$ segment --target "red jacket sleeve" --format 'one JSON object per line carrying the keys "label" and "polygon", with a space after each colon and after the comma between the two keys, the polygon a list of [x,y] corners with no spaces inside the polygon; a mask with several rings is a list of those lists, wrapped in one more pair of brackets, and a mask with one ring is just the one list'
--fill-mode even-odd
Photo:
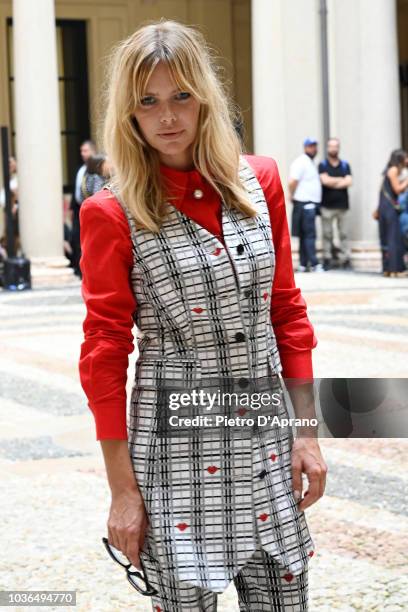
{"label": "red jacket sleeve", "polygon": [[79,365],[80,380],[88,400],[88,405],[94,415],[96,427],[96,439],[127,439],[126,410],[126,389],[128,356],[134,349],[132,329],[133,325],[132,315],[136,308],[136,302],[130,283],[130,273],[132,266],[132,247],[126,218],[120,206],[109,192],[105,190],[97,193],[83,202],[80,211],[81,243],[82,254],[80,264],[82,275],[82,294],[87,310],[83,326],[84,340],[81,346]]}
{"label": "red jacket sleeve", "polygon": [[277,166],[272,158],[258,156],[247,156],[248,160],[255,172],[265,195],[269,210],[275,253],[275,269],[272,292],[271,309],[271,319],[277,342],[282,365],[282,374],[284,378],[313,379],[312,357],[312,349],[316,347],[318,342],[312,325],[307,316],[307,306],[299,288],[296,287],[293,270],[291,247],[284,196]]}

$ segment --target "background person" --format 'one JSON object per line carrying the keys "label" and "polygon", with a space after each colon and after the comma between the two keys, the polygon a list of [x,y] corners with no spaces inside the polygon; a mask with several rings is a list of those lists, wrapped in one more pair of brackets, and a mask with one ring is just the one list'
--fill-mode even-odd
{"label": "background person", "polygon": [[383,174],[383,179],[379,197],[378,215],[380,243],[382,254],[382,267],[384,276],[392,277],[405,276],[404,254],[405,250],[403,238],[400,225],[399,215],[401,211],[398,201],[398,196],[408,188],[408,178],[401,181],[399,179],[400,172],[405,168],[408,155],[406,151],[401,149],[397,149],[392,152]]}
{"label": "background person", "polygon": [[352,184],[351,168],[347,161],[340,159],[339,155],[340,149],[340,142],[338,138],[330,138],[327,143],[327,158],[319,164],[319,174],[323,188],[322,193],[321,212],[323,247],[323,265],[326,271],[333,265],[332,256],[335,251],[335,246],[333,242],[333,226],[336,225],[340,243],[340,249],[336,252],[340,267],[346,269],[351,267],[350,256],[346,227],[346,217],[349,206],[348,189]]}
{"label": "background person", "polygon": [[[11,200],[11,209],[13,226],[15,249],[16,254],[21,253],[21,248],[19,232],[19,228],[18,209],[19,205],[18,200],[18,189],[17,162],[14,156],[9,156],[9,184]],[[4,209],[0,223],[1,231],[1,238],[3,257],[7,257],[6,244],[7,240],[6,233]],[[5,191],[3,187],[0,192],[0,206],[5,209],[6,200],[5,199]]]}
{"label": "background person", "polygon": [[400,206],[401,210],[399,217],[399,221],[405,249],[404,259],[404,263],[406,263],[406,258],[408,250],[408,189],[398,196],[398,202]]}
{"label": "background person", "polygon": [[[9,175],[10,179],[9,182],[9,186],[11,194],[12,202],[12,213],[15,214],[17,210],[18,196],[18,187],[17,168],[17,164],[16,160],[13,156],[9,156]],[[3,187],[0,192],[0,204],[3,208],[5,205],[5,191]]]}
{"label": "background person", "polygon": [[318,148],[318,141],[313,138],[306,138],[303,143],[305,152],[293,161],[290,168],[288,189],[294,206],[292,214],[292,236],[299,236],[299,254],[300,264],[296,271],[303,272],[308,271],[310,266],[311,271],[323,272],[323,267],[318,261],[315,244],[316,238],[315,218],[317,213],[317,207],[321,204],[322,188],[317,169],[313,160],[316,156]]}
{"label": "background person", "polygon": [[81,203],[87,198],[94,194],[101,189],[102,189],[108,180],[110,175],[109,166],[106,156],[102,154],[96,154],[98,155],[93,155],[86,161],[86,170],[83,176],[81,184]]}
{"label": "background person", "polygon": [[81,273],[79,263],[81,255],[80,242],[80,224],[79,213],[81,204],[83,199],[81,193],[81,184],[86,171],[86,162],[91,156],[96,154],[96,148],[95,143],[89,139],[83,142],[80,147],[80,154],[83,163],[76,173],[74,188],[74,192],[72,195],[70,208],[72,212],[71,244],[72,250],[72,255],[71,259],[74,272],[77,276],[81,277]]}
{"label": "background person", "polygon": [[[401,211],[399,217],[400,227],[403,239],[404,247],[405,247],[404,260],[405,266],[408,267],[408,189],[407,189],[398,195],[398,201]],[[407,156],[405,164],[398,176],[399,182],[402,183],[408,178],[408,158]]]}

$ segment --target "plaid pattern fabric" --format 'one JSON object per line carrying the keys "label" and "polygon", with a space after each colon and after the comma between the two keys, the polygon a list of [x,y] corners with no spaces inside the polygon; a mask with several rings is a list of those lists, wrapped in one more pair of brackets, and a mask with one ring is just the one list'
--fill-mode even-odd
{"label": "plaid pattern fabric", "polygon": [[[308,568],[306,565],[301,574],[295,576],[289,574],[285,568],[277,563],[260,545],[247,563],[233,579],[237,593],[240,612],[304,612],[308,610]],[[158,594],[152,597],[152,608],[154,612],[216,612],[218,596],[215,592],[182,582],[177,582],[172,574],[166,574],[162,572],[159,561],[159,557],[153,543],[150,539],[151,544],[147,546],[147,552],[142,553],[143,562],[151,584],[156,588]]]}
{"label": "plaid pattern fabric", "polygon": [[268,209],[261,186],[245,159],[241,158],[240,177],[258,213],[256,217],[249,217],[223,204],[222,218],[225,247],[216,237],[171,205],[169,213],[158,234],[137,227],[125,204],[120,202],[128,219],[132,239],[134,263],[131,280],[138,306],[134,317],[138,330],[138,356],[129,417],[129,449],[136,477],[142,491],[150,521],[149,538],[153,538],[162,570],[172,574],[176,580],[221,593],[255,552],[258,537],[263,548],[293,575],[301,574],[312,553],[313,545],[303,513],[298,512],[291,488],[290,453],[293,435],[290,429],[263,427],[241,434],[226,427],[213,436],[194,435],[178,438],[157,435],[161,408],[160,389],[164,380],[179,384],[186,390],[199,386],[200,380],[234,378],[267,379],[271,392],[281,393],[280,415],[288,416],[283,393],[279,353],[270,317],[271,296],[275,262],[275,256]]}

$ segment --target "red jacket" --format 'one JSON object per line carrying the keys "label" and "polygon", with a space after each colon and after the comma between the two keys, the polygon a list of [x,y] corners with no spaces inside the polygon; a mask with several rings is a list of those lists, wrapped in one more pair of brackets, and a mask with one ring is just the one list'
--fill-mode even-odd
{"label": "red jacket", "polygon": [[[127,439],[126,416],[126,390],[128,355],[134,350],[132,314],[136,311],[137,305],[129,279],[133,264],[131,239],[128,224],[122,208],[110,191],[102,190],[84,201],[80,209],[82,292],[87,311],[83,325],[84,335],[79,362],[80,380],[95,418],[97,439]],[[276,163],[270,158],[246,155],[247,159],[253,169],[264,192],[269,209],[276,260],[271,306],[271,319],[277,342],[282,365],[283,378],[313,379],[311,350],[318,344],[313,327],[307,316],[307,307],[299,289],[295,285],[292,263],[290,240],[283,192]],[[218,195],[197,170],[179,171],[161,165],[161,173],[168,195],[176,196],[171,203],[209,231],[222,239],[221,203]],[[202,199],[194,199],[193,191],[200,188],[204,195]]]}

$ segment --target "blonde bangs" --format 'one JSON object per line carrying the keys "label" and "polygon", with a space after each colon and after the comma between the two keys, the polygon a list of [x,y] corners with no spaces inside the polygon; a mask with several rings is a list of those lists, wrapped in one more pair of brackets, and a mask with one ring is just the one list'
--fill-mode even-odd
{"label": "blonde bangs", "polygon": [[181,91],[187,91],[197,99],[202,104],[206,104],[207,100],[200,88],[200,84],[196,77],[198,70],[192,70],[188,73],[186,69],[186,63],[176,53],[169,56],[159,57],[152,54],[154,53],[147,53],[135,67],[132,80],[133,92],[134,110],[140,103],[142,98],[146,92],[148,82],[156,66],[161,62],[167,66],[174,82],[177,88]]}

